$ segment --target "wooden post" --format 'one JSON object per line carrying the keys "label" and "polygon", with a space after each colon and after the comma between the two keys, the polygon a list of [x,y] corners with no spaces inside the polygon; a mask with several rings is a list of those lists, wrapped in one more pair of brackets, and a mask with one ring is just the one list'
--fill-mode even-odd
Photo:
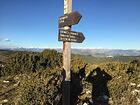
{"label": "wooden post", "polygon": [[[63,69],[65,70],[66,76],[63,86],[63,95],[62,98],[63,96],[62,102],[63,100],[63,105],[70,105],[70,68],[71,54],[71,43],[69,42],[63,42]],[[64,0],[64,14],[68,14],[72,12],[72,0]],[[71,26],[66,26],[65,25],[64,30],[71,30]]]}
{"label": "wooden post", "polygon": [[[65,80],[68,81],[70,81],[70,66],[71,52],[71,43],[69,42],[63,42],[63,67],[66,72],[66,76]],[[64,0],[64,14],[67,14],[72,12],[72,0]],[[66,26],[65,25],[64,30],[71,30],[71,26]]]}

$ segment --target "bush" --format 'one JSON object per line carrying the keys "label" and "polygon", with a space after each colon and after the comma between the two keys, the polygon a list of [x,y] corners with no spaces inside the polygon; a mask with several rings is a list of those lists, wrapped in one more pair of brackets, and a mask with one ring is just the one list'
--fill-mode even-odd
{"label": "bush", "polygon": [[62,66],[62,59],[61,54],[57,53],[57,51],[53,50],[45,50],[41,53],[33,52],[19,52],[12,54],[8,60],[7,61],[4,68],[0,71],[0,75],[2,76],[7,75],[14,75],[22,73],[31,72],[35,72],[41,70],[43,70],[51,68],[53,69],[54,68]]}
{"label": "bush", "polygon": [[26,75],[20,75],[19,77],[20,85],[17,90],[17,94],[15,98],[14,96],[14,103],[18,104],[19,105],[58,105],[58,104],[60,101],[62,95],[61,90],[61,86],[62,80],[61,71],[59,70],[48,70],[48,72],[43,71],[32,74],[30,74],[31,76],[24,74]]}

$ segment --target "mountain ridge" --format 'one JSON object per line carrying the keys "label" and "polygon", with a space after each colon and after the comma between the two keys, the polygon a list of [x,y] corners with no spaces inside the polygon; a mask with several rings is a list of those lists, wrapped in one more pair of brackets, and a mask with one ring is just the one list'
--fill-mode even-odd
{"label": "mountain ridge", "polygon": [[[140,50],[132,49],[128,50],[130,49],[125,50],[123,49],[104,49],[88,48],[82,48],[84,49],[80,48],[81,49],[77,48],[72,48],[72,54],[88,55],[91,56],[97,57],[101,57],[116,56],[140,56]],[[45,49],[52,49],[56,50],[61,53],[62,53],[62,49],[60,48],[8,48],[6,49],[0,49],[1,50],[5,50],[20,51],[28,51],[37,52],[41,52]]]}

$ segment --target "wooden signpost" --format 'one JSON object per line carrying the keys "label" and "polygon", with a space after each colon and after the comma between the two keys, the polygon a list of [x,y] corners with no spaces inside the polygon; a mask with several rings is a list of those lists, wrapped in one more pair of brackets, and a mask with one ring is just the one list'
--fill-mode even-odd
{"label": "wooden signpost", "polygon": [[60,29],[59,30],[59,35],[58,40],[61,41],[73,42],[78,43],[82,43],[83,42],[85,38],[83,34],[84,33],[79,32],[71,31]]}
{"label": "wooden signpost", "polygon": [[63,68],[65,71],[66,75],[65,80],[63,84],[63,89],[62,100],[62,104],[65,105],[70,105],[70,80],[71,82],[70,73],[70,69],[71,65],[70,67],[71,51],[71,42],[80,43],[82,43],[83,42],[85,38],[83,34],[84,33],[79,32],[71,31],[71,26],[79,23],[80,20],[82,16],[81,15],[78,11],[74,12],[72,12],[72,0],[64,0],[64,16],[59,17],[59,28],[60,28],[62,29],[59,29],[58,38],[59,41],[63,41]]}
{"label": "wooden signpost", "polygon": [[74,12],[69,14],[67,14],[63,16],[59,17],[59,28],[61,28],[65,26],[69,26],[73,25],[78,24],[81,18],[82,18],[81,14],[77,11]]}

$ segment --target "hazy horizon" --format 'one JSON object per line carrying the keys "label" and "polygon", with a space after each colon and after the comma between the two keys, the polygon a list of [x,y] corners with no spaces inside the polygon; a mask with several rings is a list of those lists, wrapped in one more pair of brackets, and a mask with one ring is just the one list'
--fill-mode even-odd
{"label": "hazy horizon", "polygon": [[[8,49],[23,49],[21,48],[26,49],[63,49],[63,47],[0,47],[1,50]],[[97,50],[138,50],[139,52],[140,49],[129,49],[125,48],[127,49],[123,48],[125,49],[115,48],[102,48],[88,47],[89,48],[85,47],[71,47],[71,49],[84,49],[82,50],[86,49],[84,50],[89,49],[93,50],[91,49],[95,50],[93,49]]]}

